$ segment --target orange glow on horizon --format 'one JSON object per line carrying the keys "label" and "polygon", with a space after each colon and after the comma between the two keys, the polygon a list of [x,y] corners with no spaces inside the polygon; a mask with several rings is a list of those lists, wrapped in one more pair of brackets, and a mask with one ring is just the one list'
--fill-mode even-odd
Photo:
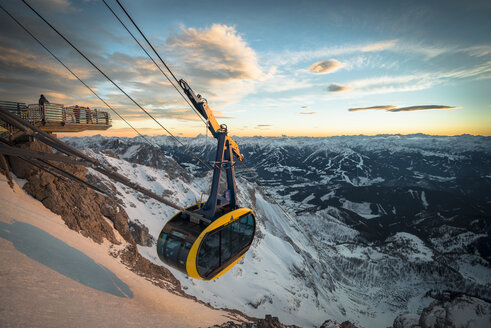
{"label": "orange glow on horizon", "polygon": [[[383,134],[397,134],[406,135],[422,133],[430,135],[453,136],[464,134],[486,136],[491,136],[491,128],[483,127],[484,128],[471,130],[462,128],[446,129],[416,130],[410,129],[402,131],[392,130],[380,131],[376,132],[368,130],[364,131],[335,131],[331,132],[311,130],[299,130],[287,133],[274,129],[249,129],[251,130],[235,133],[232,129],[230,135],[234,136],[245,137],[261,136],[266,137],[280,137],[284,135],[291,137],[327,137],[349,135],[360,135],[373,136]],[[76,137],[100,135],[110,137],[133,137],[138,136],[136,132],[130,128],[112,128],[105,131],[87,131],[76,133],[62,133],[56,134],[60,137],[65,137],[76,136]],[[138,129],[141,134],[150,136],[163,135],[168,135],[161,129],[148,128]],[[194,130],[182,133],[171,131],[175,136],[184,137],[195,137],[200,134],[205,134],[204,128]],[[212,136],[209,132],[207,136]]]}

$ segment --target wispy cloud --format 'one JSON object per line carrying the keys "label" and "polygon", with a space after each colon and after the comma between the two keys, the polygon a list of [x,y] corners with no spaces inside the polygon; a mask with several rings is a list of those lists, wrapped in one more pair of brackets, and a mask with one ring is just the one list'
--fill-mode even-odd
{"label": "wispy cloud", "polygon": [[265,53],[264,56],[263,61],[271,65],[293,65],[302,62],[306,62],[322,58],[331,57],[336,57],[371,52],[376,52],[385,51],[391,49],[393,50],[397,48],[397,40],[386,40],[370,43],[355,44],[337,45],[333,45],[316,49],[295,51],[283,51],[279,53]]}
{"label": "wispy cloud", "polygon": [[312,88],[315,84],[310,80],[304,77],[300,77],[294,74],[283,72],[279,73],[276,73],[268,77],[268,79],[264,81],[260,81],[256,83],[257,88],[263,92],[279,92],[292,90],[307,89]]}
{"label": "wispy cloud", "polygon": [[338,93],[350,91],[353,89],[350,87],[335,83],[334,83],[330,85],[329,85],[327,89],[329,92],[333,92]]}
{"label": "wispy cloud", "polygon": [[[62,67],[54,65],[44,58],[38,58],[38,56],[22,52],[15,49],[4,47],[0,45],[0,66],[3,74],[10,72],[17,73],[17,76],[27,73],[34,74],[47,74],[61,78],[68,78],[74,80],[75,78]],[[84,72],[80,71],[75,72],[82,77],[88,76]]]}
{"label": "wispy cloud", "polygon": [[487,55],[491,54],[491,45],[477,45],[479,46],[475,46],[467,48],[464,49],[465,52],[472,56],[479,57],[487,56]]}
{"label": "wispy cloud", "polygon": [[471,67],[445,71],[444,70],[432,72],[417,72],[413,74],[393,76],[387,75],[351,81],[348,82],[349,86],[360,95],[382,94],[386,93],[403,92],[422,90],[426,89],[452,81],[462,79],[473,79],[478,80],[491,78],[491,61],[490,61]]}
{"label": "wispy cloud", "polygon": [[357,108],[352,108],[348,109],[348,111],[353,112],[359,111],[376,110],[384,110],[388,112],[405,112],[425,110],[446,109],[455,109],[460,107],[441,105],[424,105],[414,106],[402,107],[398,107],[394,105],[380,105],[378,106],[365,107]]}
{"label": "wispy cloud", "polygon": [[318,113],[316,112],[300,112],[300,114],[307,115],[312,115]]}
{"label": "wispy cloud", "polygon": [[263,130],[267,130],[271,128],[272,126],[273,125],[265,124],[259,124],[255,126],[254,125],[254,129]]}
{"label": "wispy cloud", "polygon": [[456,109],[460,107],[451,106],[439,105],[421,105],[423,106],[418,106],[400,107],[389,110],[391,112],[404,112],[413,111],[426,110],[445,109]]}
{"label": "wispy cloud", "polygon": [[36,2],[37,8],[39,8],[43,10],[48,10],[53,13],[53,12],[58,13],[67,13],[72,12],[79,11],[78,9],[74,7],[70,0],[39,0],[37,1]]}
{"label": "wispy cloud", "polygon": [[301,107],[301,108],[306,109],[310,108],[310,106],[306,105],[302,106]]}
{"label": "wispy cloud", "polygon": [[396,108],[396,106],[392,105],[376,105],[378,106],[364,107],[356,108],[352,108],[348,109],[348,111],[353,112],[357,111],[376,110],[384,110],[388,111],[388,110]]}
{"label": "wispy cloud", "polygon": [[323,60],[315,63],[311,65],[308,69],[310,72],[320,74],[326,74],[335,72],[345,66],[345,64],[335,59],[330,59],[326,60]]}
{"label": "wispy cloud", "polygon": [[366,52],[373,52],[384,51],[392,48],[397,44],[398,40],[390,40],[386,41],[383,41],[370,44],[366,45],[361,48],[361,51]]}

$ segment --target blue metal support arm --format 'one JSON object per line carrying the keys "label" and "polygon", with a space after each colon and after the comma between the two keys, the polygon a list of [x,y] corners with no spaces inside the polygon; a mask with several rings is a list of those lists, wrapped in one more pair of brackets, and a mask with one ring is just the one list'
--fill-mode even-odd
{"label": "blue metal support arm", "polygon": [[[217,140],[217,150],[215,160],[211,192],[207,201],[198,212],[206,218],[212,221],[219,209],[226,207],[232,210],[237,208],[235,175],[234,164],[234,156],[242,162],[243,156],[240,152],[238,146],[234,140],[228,136],[227,126],[223,125],[219,125],[212,111],[205,100],[200,95],[196,95],[187,83],[187,82],[181,79],[179,84],[195,108],[207,121],[208,127],[212,134]],[[219,195],[219,188],[222,169],[225,169],[227,178],[227,189],[223,195]]]}

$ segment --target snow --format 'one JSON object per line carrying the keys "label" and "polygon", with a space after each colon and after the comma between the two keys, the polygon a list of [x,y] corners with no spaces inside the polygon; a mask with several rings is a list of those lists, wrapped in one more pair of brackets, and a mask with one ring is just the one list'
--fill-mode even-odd
{"label": "snow", "polygon": [[424,207],[427,208],[429,205],[428,200],[427,202],[425,191],[422,191],[421,194],[421,200]]}
{"label": "snow", "polygon": [[311,200],[315,199],[315,195],[313,194],[310,195],[303,200],[302,203],[306,204],[310,202]]}
{"label": "snow", "polygon": [[326,201],[335,196],[335,191],[332,191],[324,195],[320,198],[322,202],[323,201]]}
{"label": "snow", "polygon": [[456,327],[488,328],[490,324],[491,312],[491,306],[484,301],[477,298],[467,296],[463,296],[457,298],[445,305],[441,305],[434,304],[428,312],[420,318],[420,323],[425,327],[443,326]]}
{"label": "snow", "polygon": [[428,262],[432,261],[433,253],[431,249],[427,247],[421,239],[414,235],[409,233],[403,232],[398,232],[393,236],[388,238],[387,241],[391,243],[396,247],[401,249],[401,250],[407,257],[406,259],[413,262],[417,261],[421,261]]}
{"label": "snow", "polygon": [[[442,161],[456,161],[466,157],[462,154],[473,151],[491,152],[489,138],[468,136],[452,137],[439,137],[419,135],[401,136],[368,136],[321,138],[267,138],[235,138],[240,145],[246,145],[260,153],[269,154],[274,164],[285,154],[276,150],[283,148],[312,149],[304,162],[308,161],[307,171],[318,173],[318,181],[295,179],[294,174],[304,174],[293,165],[269,166],[265,168],[269,172],[285,173],[290,176],[283,180],[274,175],[268,181],[268,191],[274,193],[295,220],[291,222],[279,208],[246,181],[238,179],[239,203],[252,207],[258,217],[257,235],[253,245],[242,261],[227,274],[212,282],[193,280],[174,270],[175,275],[190,294],[217,307],[237,308],[252,316],[262,316],[267,312],[280,317],[281,321],[306,327],[319,326],[326,318],[341,322],[348,319],[360,327],[383,327],[391,325],[396,315],[407,311],[416,312],[429,302],[423,297],[426,291],[435,287],[448,288],[446,270],[439,277],[435,273],[442,268],[434,258],[432,247],[443,245],[459,233],[453,232],[441,240],[430,241],[430,246],[414,235],[404,232],[398,233],[379,245],[367,245],[359,241],[364,238],[342,220],[344,211],[331,207],[312,213],[293,214],[302,203],[291,201],[290,197],[303,187],[330,183],[334,188],[327,190],[319,200],[324,201],[336,196],[336,183],[348,183],[354,186],[367,186],[383,182],[383,178],[370,171],[370,157],[364,157],[359,152],[407,153],[407,157],[423,155]],[[180,205],[190,205],[207,193],[211,176],[194,178],[187,182],[179,177],[171,179],[165,174],[149,167],[107,158],[132,180],[156,191],[172,191],[168,196]],[[167,219],[173,215],[174,211],[153,201],[143,199],[132,191],[116,186],[121,198],[131,219],[143,222],[155,238]],[[478,257],[457,257],[449,263],[469,279],[483,285],[489,284],[489,268],[475,262]],[[378,216],[370,209],[377,205],[379,215],[387,212],[397,213],[396,207],[388,207],[385,211],[379,204],[344,200],[342,205],[367,219]],[[111,138],[70,138],[70,144],[101,149],[98,143]],[[210,138],[198,137],[181,139],[187,145],[202,148],[215,144]],[[410,192],[414,199],[419,200],[424,207],[432,205],[429,195],[416,186]],[[142,254],[161,266],[154,247],[139,247]],[[164,136],[150,137],[152,142],[163,147],[172,146],[175,142]],[[431,176],[421,173],[423,179],[444,182],[449,180],[442,174]],[[286,182],[292,180],[288,186],[296,189],[286,196],[281,196]],[[302,196],[306,203],[321,195],[308,193]],[[456,237],[456,251],[469,240],[464,235],[461,243]],[[130,147],[136,140],[121,138],[120,142]],[[147,176],[155,177],[154,181],[148,181]],[[321,165],[315,163],[322,160]]]}
{"label": "snow", "polygon": [[486,328],[490,327],[490,321],[491,313],[490,309],[489,304],[479,299],[473,297],[469,297],[467,301],[455,302],[455,301],[449,306],[447,310],[448,316],[449,321],[453,323],[457,327],[463,327]]}
{"label": "snow", "polygon": [[367,219],[371,219],[380,216],[372,213],[371,207],[371,203],[366,202],[358,203],[343,199],[342,201],[341,199],[342,205],[342,207],[356,213],[357,214]]}
{"label": "snow", "polygon": [[[192,279],[171,267],[167,267],[180,281],[186,292],[217,308],[232,308],[240,310],[249,315],[259,317],[272,313],[281,317],[282,322],[299,324],[306,327],[322,323],[325,319],[326,313],[318,308],[315,292],[300,282],[292,279],[292,270],[300,270],[306,266],[302,257],[284,236],[290,236],[291,240],[297,240],[295,247],[307,251],[304,245],[310,243],[296,231],[286,219],[279,208],[265,200],[260,193],[256,193],[256,214],[268,218],[267,222],[258,222],[258,228],[265,237],[256,240],[253,247],[240,262],[225,275],[213,281],[200,281]],[[100,155],[106,161],[131,180],[160,194],[165,190],[172,191],[166,196],[181,206],[196,203],[204,191],[201,186],[208,185],[211,176],[206,176],[189,184],[178,178],[170,179],[163,171],[137,164],[133,164],[104,155]],[[131,220],[138,220],[148,227],[151,235],[156,239],[167,220],[175,214],[175,210],[151,200],[142,199],[139,194],[119,184],[114,184],[126,205],[125,209]],[[139,247],[141,254],[156,264],[166,266],[158,258],[155,247]],[[239,192],[248,189],[238,181],[239,197],[243,197]],[[92,170],[91,173],[106,181],[105,177]],[[153,182],[147,179],[148,174],[154,177]],[[310,250],[313,255],[317,254]]]}
{"label": "snow", "polygon": [[205,327],[230,320],[230,313],[212,309],[192,300],[175,295],[152,284],[144,278],[134,274],[109,253],[125,246],[114,246],[107,242],[100,245],[67,227],[59,216],[49,211],[38,201],[26,194],[19,186],[20,180],[15,185],[15,190],[10,189],[4,177],[0,175],[0,275],[0,326],[73,327],[139,327],[160,326],[185,327]]}

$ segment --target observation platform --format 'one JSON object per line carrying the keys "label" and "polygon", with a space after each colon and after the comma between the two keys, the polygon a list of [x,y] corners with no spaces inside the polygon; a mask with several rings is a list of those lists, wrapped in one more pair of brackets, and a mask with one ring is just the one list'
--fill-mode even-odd
{"label": "observation platform", "polygon": [[[61,104],[48,103],[44,105],[31,104],[27,105],[24,103],[5,101],[0,100],[0,108],[7,110],[34,125],[38,127],[42,130],[49,133],[62,132],[80,132],[88,130],[107,130],[112,126],[111,117],[108,112],[97,109],[90,109],[87,107],[75,106],[65,107]],[[7,132],[14,134],[13,128],[0,120],[0,132]]]}

